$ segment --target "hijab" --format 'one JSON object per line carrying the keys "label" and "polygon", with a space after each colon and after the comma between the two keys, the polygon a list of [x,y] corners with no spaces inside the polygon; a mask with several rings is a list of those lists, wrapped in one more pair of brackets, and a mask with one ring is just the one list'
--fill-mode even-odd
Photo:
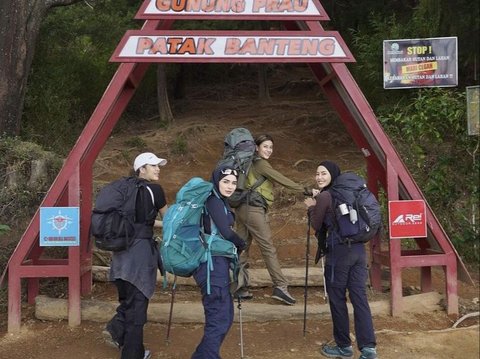
{"label": "hijab", "polygon": [[319,166],[323,166],[327,169],[331,176],[331,181],[329,185],[323,188],[323,190],[327,190],[333,183],[337,177],[341,174],[341,171],[338,165],[334,162],[327,160],[320,162]]}
{"label": "hijab", "polygon": [[219,182],[225,177],[232,174],[238,179],[238,172],[235,170],[237,174],[233,173],[234,169],[230,166],[223,165],[216,168],[215,169],[212,174],[211,178],[211,182],[213,183],[216,193],[223,199],[225,198],[221,195],[219,188]]}

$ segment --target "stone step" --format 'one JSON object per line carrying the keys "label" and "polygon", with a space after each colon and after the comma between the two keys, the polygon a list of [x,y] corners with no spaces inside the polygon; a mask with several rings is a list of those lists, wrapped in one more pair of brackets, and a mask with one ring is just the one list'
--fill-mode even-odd
{"label": "stone step", "polygon": [[[271,286],[272,282],[267,269],[261,268],[257,269],[249,269],[250,283],[250,288]],[[298,267],[294,268],[281,268],[288,281],[290,286],[305,286],[305,267]],[[321,267],[313,266],[314,267],[309,267],[308,286],[323,286],[323,272]],[[92,266],[93,281],[104,282],[108,281],[108,276],[110,268],[105,266]],[[177,283],[179,284],[191,286],[196,286],[194,279],[190,277],[188,278],[177,277]],[[174,276],[167,272],[167,283],[173,283]],[[163,278],[158,271],[157,282],[162,282]]]}
{"label": "stone step", "polygon": [[[303,320],[304,306],[301,302],[293,306],[264,304],[251,301],[245,301],[241,303],[242,317],[243,322],[265,322],[283,320]],[[68,299],[51,298],[40,294],[36,299],[35,308],[35,316],[41,320],[68,320]],[[402,297],[402,307],[406,313],[424,313],[443,310],[440,304],[444,296],[436,292],[430,292]],[[81,300],[81,319],[96,322],[107,322],[114,314],[118,303],[93,300]],[[186,303],[174,303],[172,323],[204,323],[203,306],[199,301]],[[170,303],[150,303],[148,310],[148,321],[153,322],[164,323],[168,322],[170,307]],[[371,311],[373,316],[390,316],[390,299],[383,300],[370,302]],[[309,320],[329,314],[328,304],[313,304],[307,306],[307,313]],[[235,321],[238,321],[239,308],[235,304]],[[349,312],[353,313],[352,305],[348,303]]]}

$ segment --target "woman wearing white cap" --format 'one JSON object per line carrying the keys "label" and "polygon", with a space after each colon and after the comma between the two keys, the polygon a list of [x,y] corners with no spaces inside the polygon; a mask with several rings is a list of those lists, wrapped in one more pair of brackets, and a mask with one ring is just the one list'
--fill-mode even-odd
{"label": "woman wearing white cap", "polygon": [[143,328],[147,318],[147,311],[149,300],[153,295],[155,287],[159,256],[156,245],[153,239],[153,227],[162,227],[162,221],[157,219],[158,212],[163,217],[167,209],[165,194],[161,186],[154,182],[159,180],[160,166],[164,166],[168,162],[147,151],[137,156],[133,166],[137,180],[137,185],[141,184],[137,198],[135,210],[135,238],[127,250],[113,253],[110,275],[110,280],[114,281],[117,288],[120,305],[117,307],[115,316],[109,321],[103,333],[107,342],[114,345],[121,350],[121,359],[146,359],[151,358],[150,350],[145,350],[143,343]]}

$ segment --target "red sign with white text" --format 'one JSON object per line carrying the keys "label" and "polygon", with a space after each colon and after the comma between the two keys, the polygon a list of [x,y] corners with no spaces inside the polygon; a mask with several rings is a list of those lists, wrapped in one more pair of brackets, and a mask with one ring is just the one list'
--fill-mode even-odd
{"label": "red sign with white text", "polygon": [[227,20],[311,20],[322,21],[329,20],[328,16],[318,0],[217,0],[213,1],[209,0],[145,0],[135,18],[140,19],[204,19]]}
{"label": "red sign with white text", "polygon": [[280,62],[300,62],[304,63],[323,62],[351,62],[355,61],[347,46],[336,31],[287,31],[283,32],[267,31],[261,32],[239,31],[207,31],[159,30],[147,32],[143,30],[128,30],[112,56],[111,62],[199,62],[236,63],[247,62],[252,63],[267,62],[271,63]]}
{"label": "red sign with white text", "polygon": [[389,215],[390,239],[405,238],[418,238],[427,237],[427,232],[426,209],[425,202],[422,200],[400,200],[398,201],[389,201]]}

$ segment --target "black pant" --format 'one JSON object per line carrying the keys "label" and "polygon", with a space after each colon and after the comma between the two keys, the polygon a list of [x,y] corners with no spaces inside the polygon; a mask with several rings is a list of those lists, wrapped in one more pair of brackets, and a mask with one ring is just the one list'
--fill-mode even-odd
{"label": "black pant", "polygon": [[144,355],[143,336],[143,328],[147,319],[147,310],[149,301],[138,288],[126,281],[118,279],[115,282],[117,288],[120,305],[116,309],[116,314],[106,326],[112,335],[113,339],[122,346],[121,359],[143,359]]}
{"label": "black pant", "polygon": [[347,307],[346,292],[348,288],[350,300],[352,304],[354,312],[354,322],[355,332],[359,349],[366,347],[376,347],[376,342],[371,313],[367,297],[366,288],[366,284],[368,277],[368,273],[365,248],[363,244],[352,244],[351,247],[347,245],[337,245],[329,252],[325,269],[325,279],[333,325],[335,343],[340,347],[346,347],[351,345],[349,322],[349,316]]}
{"label": "black pant", "polygon": [[229,259],[222,257],[213,257],[214,270],[210,272],[210,289],[211,293],[207,295],[207,263],[202,263],[194,274],[194,278],[201,289],[205,317],[204,334],[191,359],[220,359],[220,348],[233,322],[234,314],[233,301],[229,289]]}

